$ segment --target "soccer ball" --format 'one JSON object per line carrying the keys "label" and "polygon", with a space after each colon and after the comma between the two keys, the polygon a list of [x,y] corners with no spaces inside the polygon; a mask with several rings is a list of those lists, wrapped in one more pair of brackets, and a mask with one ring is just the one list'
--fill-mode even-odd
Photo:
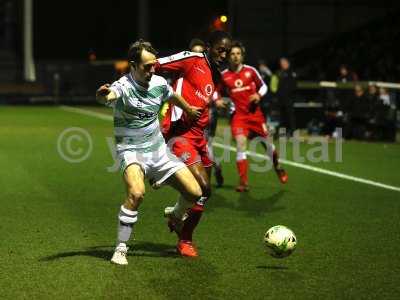
{"label": "soccer ball", "polygon": [[267,251],[272,257],[279,258],[283,258],[289,256],[295,249],[297,243],[297,239],[293,231],[286,227],[282,225],[276,225],[267,230],[264,236],[264,244],[266,247]]}

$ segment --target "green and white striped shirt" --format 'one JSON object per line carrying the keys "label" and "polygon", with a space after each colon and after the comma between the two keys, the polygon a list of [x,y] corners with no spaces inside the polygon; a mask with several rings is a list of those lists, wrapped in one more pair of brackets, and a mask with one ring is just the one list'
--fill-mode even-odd
{"label": "green and white striped shirt", "polygon": [[145,152],[156,151],[162,145],[166,143],[161,133],[158,117],[159,110],[164,101],[172,96],[173,92],[171,87],[163,77],[153,75],[150,81],[147,89],[140,85],[133,79],[131,74],[128,74],[113,83],[110,88],[116,94],[118,99],[111,104],[114,109],[114,132],[118,150],[132,149],[136,151]]}

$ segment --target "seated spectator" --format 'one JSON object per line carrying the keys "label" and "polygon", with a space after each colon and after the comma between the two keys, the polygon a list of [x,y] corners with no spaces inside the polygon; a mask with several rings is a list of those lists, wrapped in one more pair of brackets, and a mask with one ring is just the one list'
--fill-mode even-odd
{"label": "seated spectator", "polygon": [[323,134],[323,126],[317,119],[313,118],[307,123],[307,133],[312,136],[316,136],[321,134],[322,132]]}
{"label": "seated spectator", "polygon": [[329,137],[334,137],[334,138],[338,136],[337,128],[343,128],[344,118],[343,110],[340,101],[334,95],[334,93],[329,93],[325,104],[324,115],[325,119],[324,120],[324,124],[322,130],[323,134]]}
{"label": "seated spectator", "polygon": [[353,79],[349,72],[349,71],[346,65],[342,64],[339,68],[339,75],[337,79],[338,82],[340,82],[344,83],[353,81]]}
{"label": "seated spectator", "polygon": [[354,88],[354,96],[350,99],[349,112],[349,118],[350,122],[349,125],[351,129],[349,133],[351,138],[360,139],[367,139],[371,136],[370,127],[369,123],[371,115],[371,106],[369,101],[365,94],[364,90],[360,84],[356,84]]}
{"label": "seated spectator", "polygon": [[395,141],[396,129],[396,112],[394,104],[391,102],[391,98],[387,90],[387,89],[381,87],[379,90],[379,95],[373,109],[374,111],[375,128],[374,135],[374,139],[379,140],[391,141]]}
{"label": "seated spectator", "polygon": [[391,98],[386,88],[381,87],[379,90],[379,98],[383,103],[384,104],[388,106],[392,105],[391,104]]}
{"label": "seated spectator", "polygon": [[368,86],[368,91],[366,96],[371,103],[373,104],[377,102],[379,94],[378,93],[378,87],[375,85],[373,84]]}

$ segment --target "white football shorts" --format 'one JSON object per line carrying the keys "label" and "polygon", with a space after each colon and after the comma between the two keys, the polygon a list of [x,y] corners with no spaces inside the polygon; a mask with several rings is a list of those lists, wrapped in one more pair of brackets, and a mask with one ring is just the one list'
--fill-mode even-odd
{"label": "white football shorts", "polygon": [[163,184],[169,177],[182,168],[186,167],[184,163],[179,160],[169,149],[165,143],[156,150],[152,152],[144,152],[136,151],[133,149],[126,149],[117,151],[118,158],[120,162],[120,168],[123,174],[127,167],[132,164],[138,164],[142,169],[145,175],[154,188],[156,188]]}

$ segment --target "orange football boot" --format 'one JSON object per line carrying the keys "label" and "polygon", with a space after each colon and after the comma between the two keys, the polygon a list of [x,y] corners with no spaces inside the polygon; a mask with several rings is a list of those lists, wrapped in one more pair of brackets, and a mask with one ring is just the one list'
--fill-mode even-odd
{"label": "orange football boot", "polygon": [[193,241],[184,240],[180,240],[177,245],[177,250],[180,255],[187,257],[198,257],[198,253],[196,248],[192,242]]}
{"label": "orange football boot", "polygon": [[288,175],[286,171],[282,168],[276,168],[275,171],[281,183],[284,184],[288,182]]}

